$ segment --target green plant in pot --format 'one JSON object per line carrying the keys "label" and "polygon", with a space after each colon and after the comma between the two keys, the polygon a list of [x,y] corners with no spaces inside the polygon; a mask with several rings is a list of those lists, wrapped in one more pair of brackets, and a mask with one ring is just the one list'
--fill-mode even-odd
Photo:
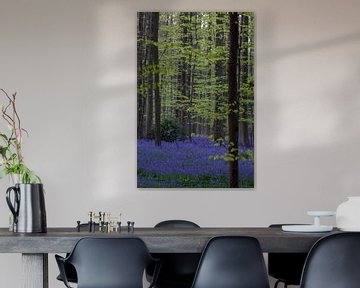
{"label": "green plant in pot", "polygon": [[23,136],[28,134],[26,130],[21,126],[21,121],[16,106],[16,93],[9,95],[5,90],[0,88],[0,91],[5,98],[5,104],[0,104],[1,115],[8,128],[7,133],[0,132],[0,179],[9,175],[15,185],[8,188],[6,192],[6,200],[13,217],[13,222],[10,229],[16,232],[27,233],[38,232],[47,232],[44,192],[40,177],[37,175],[25,165],[21,148]]}

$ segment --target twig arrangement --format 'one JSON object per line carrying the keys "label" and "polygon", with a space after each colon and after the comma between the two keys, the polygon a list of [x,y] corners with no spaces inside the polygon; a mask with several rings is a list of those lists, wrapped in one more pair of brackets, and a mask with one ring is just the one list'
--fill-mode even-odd
{"label": "twig arrangement", "polygon": [[8,135],[0,131],[0,139],[3,145],[0,144],[0,164],[3,168],[0,172],[0,178],[4,178],[5,176],[15,174],[20,176],[19,180],[23,183],[40,183],[41,181],[37,175],[25,165],[21,149],[22,141],[24,134],[28,135],[28,133],[21,125],[21,120],[16,108],[16,92],[11,95],[8,94],[4,89],[0,88],[0,92],[5,96],[7,103],[5,104],[0,104],[2,118],[4,119],[9,129]]}

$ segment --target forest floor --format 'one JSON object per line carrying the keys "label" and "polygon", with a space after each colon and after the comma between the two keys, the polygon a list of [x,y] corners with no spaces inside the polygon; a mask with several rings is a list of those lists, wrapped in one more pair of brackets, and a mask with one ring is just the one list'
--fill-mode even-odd
{"label": "forest floor", "polygon": [[[227,147],[223,145],[219,145],[205,137],[192,137],[191,141],[187,140],[174,142],[162,142],[161,147],[156,147],[153,140],[140,139],[137,143],[137,184],[138,188],[228,188],[228,162],[218,157],[227,154]],[[248,160],[240,161],[240,175],[239,188],[254,188],[254,166],[252,161]]]}

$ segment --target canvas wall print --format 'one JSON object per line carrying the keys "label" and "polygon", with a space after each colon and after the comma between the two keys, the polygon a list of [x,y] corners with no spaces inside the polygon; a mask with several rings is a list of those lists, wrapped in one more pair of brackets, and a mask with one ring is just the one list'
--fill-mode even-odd
{"label": "canvas wall print", "polygon": [[254,13],[248,12],[138,12],[137,17],[137,187],[142,188],[254,188],[254,62]]}

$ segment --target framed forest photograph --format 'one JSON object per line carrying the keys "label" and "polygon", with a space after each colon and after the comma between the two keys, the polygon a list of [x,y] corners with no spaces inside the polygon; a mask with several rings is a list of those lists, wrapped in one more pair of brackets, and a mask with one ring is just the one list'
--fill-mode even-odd
{"label": "framed forest photograph", "polygon": [[254,188],[254,134],[255,129],[254,114],[254,65],[255,61],[254,32],[254,13],[250,12],[138,12],[137,17],[137,188]]}

